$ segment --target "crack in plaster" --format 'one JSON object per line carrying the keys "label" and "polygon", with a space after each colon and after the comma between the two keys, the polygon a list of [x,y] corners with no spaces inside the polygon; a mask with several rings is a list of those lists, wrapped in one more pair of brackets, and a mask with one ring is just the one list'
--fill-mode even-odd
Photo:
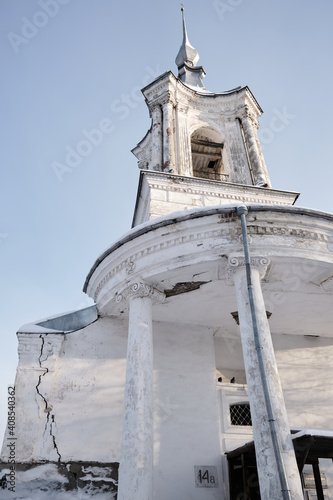
{"label": "crack in plaster", "polygon": [[47,401],[41,392],[40,394],[39,387],[42,381],[42,377],[44,377],[48,372],[49,371],[47,367],[44,368],[42,365],[42,361],[41,359],[43,355],[43,351],[45,342],[45,338],[41,335],[40,334],[41,342],[41,349],[40,354],[38,360],[40,368],[44,370],[44,373],[43,373],[39,375],[38,384],[36,385],[36,389],[37,393],[42,399],[45,405],[45,409],[44,411],[48,413],[48,409],[49,410]]}
{"label": "crack in plaster", "polygon": [[59,452],[58,446],[57,446],[54,434],[53,433],[53,425],[55,425],[56,427],[55,418],[54,414],[51,415],[50,432],[50,436],[52,437],[53,445],[58,456],[58,462],[62,461],[61,460],[61,455]]}
{"label": "crack in plaster", "polygon": [[[41,345],[40,354],[38,360],[40,368],[45,371],[39,375],[38,382],[36,388],[37,393],[43,401],[45,405],[44,412],[47,414],[44,431],[44,436],[49,424],[50,428],[50,432],[49,433],[52,439],[53,445],[56,452],[58,456],[58,462],[62,461],[61,460],[61,455],[57,446],[55,436],[53,433],[53,425],[57,426],[56,425],[55,420],[55,415],[51,413],[52,407],[48,405],[48,401],[40,391],[39,388],[42,382],[42,378],[49,373],[49,368],[42,366],[42,363],[47,361],[49,357],[48,353],[43,361],[42,359],[44,352],[45,340],[45,336],[41,334],[40,336],[41,340]],[[50,415],[51,417],[51,423],[50,420]]]}

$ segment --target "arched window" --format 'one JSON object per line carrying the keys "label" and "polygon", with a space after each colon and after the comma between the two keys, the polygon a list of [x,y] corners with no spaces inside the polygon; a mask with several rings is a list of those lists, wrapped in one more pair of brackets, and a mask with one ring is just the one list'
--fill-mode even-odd
{"label": "arched window", "polygon": [[197,130],[192,134],[191,139],[192,162],[193,168],[193,176],[196,177],[220,181],[225,181],[229,179],[225,172],[223,162],[223,143],[221,137],[215,130],[208,128],[202,128]]}

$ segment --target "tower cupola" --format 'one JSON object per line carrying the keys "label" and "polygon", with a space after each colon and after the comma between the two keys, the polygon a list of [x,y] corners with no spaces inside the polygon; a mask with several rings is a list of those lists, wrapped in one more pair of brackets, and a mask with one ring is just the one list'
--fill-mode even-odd
{"label": "tower cupola", "polygon": [[170,71],[163,74],[142,90],[151,118],[151,127],[145,136],[132,151],[137,158],[141,173],[137,200],[133,222],[134,226],[155,217],[186,209],[237,202],[293,204],[297,194],[283,191],[272,190],[257,131],[259,127],[258,119],[262,113],[262,109],[247,86],[216,93],[207,91],[203,86],[201,80],[205,72],[201,66],[196,66],[199,59],[198,51],[189,43],[183,9],[182,7],[183,41],[175,61],[179,71],[178,78]]}

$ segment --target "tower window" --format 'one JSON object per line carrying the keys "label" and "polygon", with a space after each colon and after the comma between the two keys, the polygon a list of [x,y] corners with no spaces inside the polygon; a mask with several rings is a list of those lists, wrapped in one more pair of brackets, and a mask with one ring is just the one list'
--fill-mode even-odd
{"label": "tower window", "polygon": [[238,403],[236,404],[231,404],[230,407],[230,411],[231,425],[244,426],[252,426],[252,421],[251,416],[250,407],[249,403]]}
{"label": "tower window", "polygon": [[228,176],[224,170],[222,158],[223,148],[224,145],[219,134],[211,129],[198,129],[191,137],[192,164],[193,172],[193,176],[218,181],[224,181],[228,180]]}

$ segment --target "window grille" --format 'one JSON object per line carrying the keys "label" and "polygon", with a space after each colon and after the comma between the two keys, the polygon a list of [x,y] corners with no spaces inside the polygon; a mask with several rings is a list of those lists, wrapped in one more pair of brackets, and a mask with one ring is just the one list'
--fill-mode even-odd
{"label": "window grille", "polygon": [[230,409],[231,425],[244,426],[252,426],[250,407],[249,403],[236,403],[238,404],[234,404],[230,405]]}

